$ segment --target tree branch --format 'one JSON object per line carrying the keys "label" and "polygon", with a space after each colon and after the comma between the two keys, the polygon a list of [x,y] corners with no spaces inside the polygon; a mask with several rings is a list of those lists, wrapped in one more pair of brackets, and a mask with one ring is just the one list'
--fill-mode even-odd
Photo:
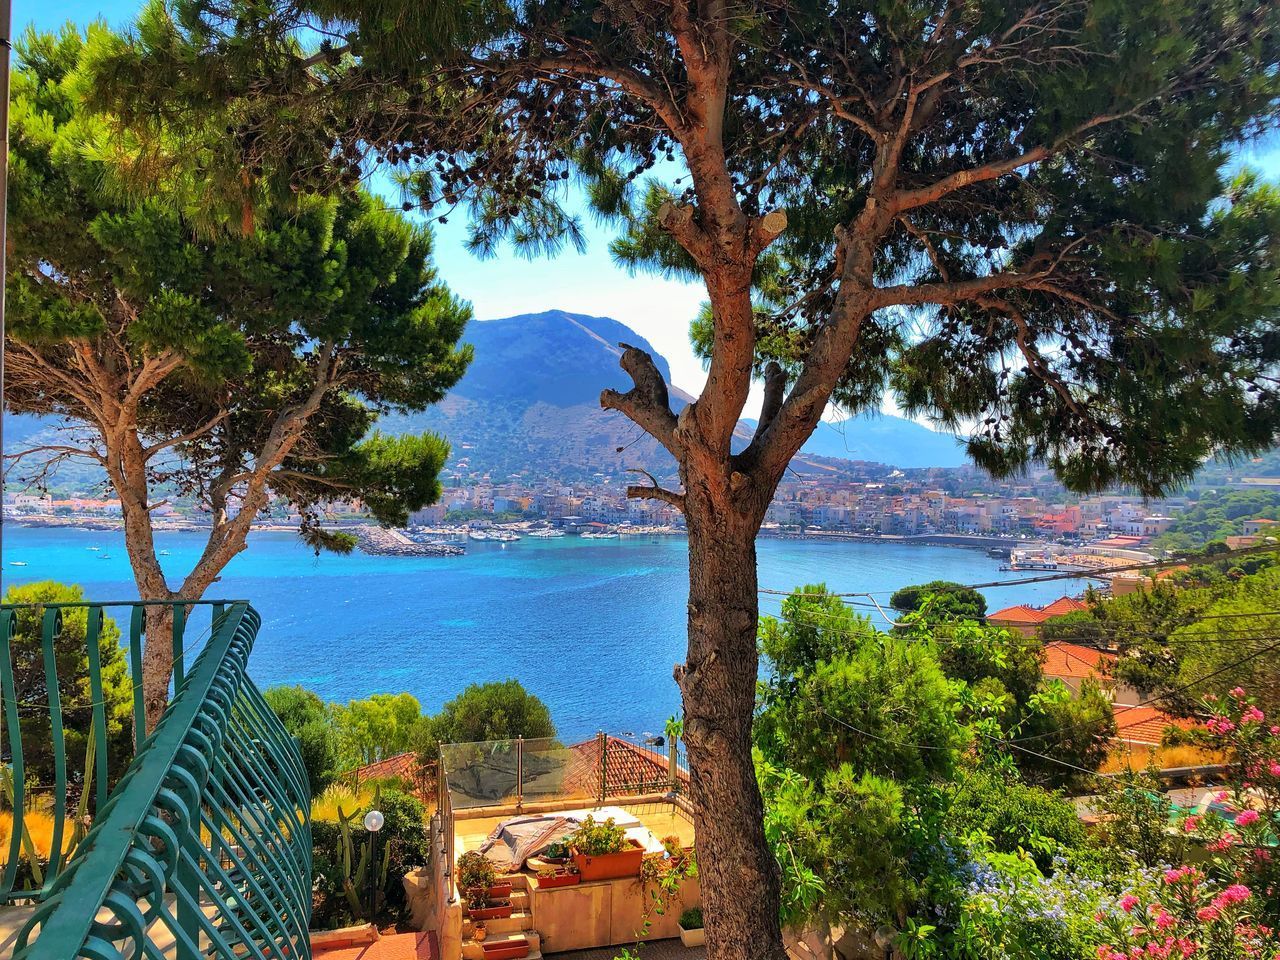
{"label": "tree branch", "polygon": [[640,473],[649,479],[651,486],[629,485],[626,489],[626,497],[636,499],[653,499],[668,503],[683,512],[685,499],[683,494],[663,488],[652,474],[641,468],[629,468],[628,472]]}
{"label": "tree branch", "polygon": [[620,342],[623,352],[619,363],[632,379],[634,386],[624,394],[611,389],[603,390],[600,397],[601,408],[619,411],[645,430],[678,459],[678,445],[675,435],[677,418],[670,408],[669,395],[665,381],[648,352]]}

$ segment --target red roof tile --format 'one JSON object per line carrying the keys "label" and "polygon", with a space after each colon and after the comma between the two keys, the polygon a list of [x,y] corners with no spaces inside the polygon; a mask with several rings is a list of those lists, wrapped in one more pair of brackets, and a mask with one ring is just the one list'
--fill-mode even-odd
{"label": "red roof tile", "polygon": [[987,616],[988,622],[1022,624],[1039,624],[1051,617],[1087,609],[1087,605],[1081,601],[1064,596],[1044,607],[1037,607],[1020,604],[1002,609]]}
{"label": "red roof tile", "polygon": [[1074,679],[1084,679],[1090,677],[1103,677],[1107,672],[1107,667],[1116,660],[1114,655],[1088,647],[1063,641],[1049,643],[1045,645],[1045,661],[1043,671],[1044,675],[1050,677]]}
{"label": "red roof tile", "polygon": [[[658,749],[640,746],[620,737],[610,735],[605,738],[606,763],[605,788],[607,797],[664,791],[669,783],[668,756],[665,747]],[[568,747],[574,758],[574,765],[567,779],[589,795],[598,795],[600,788],[600,738],[594,737]],[[677,778],[682,783],[688,784],[688,771],[678,767]]]}
{"label": "red roof tile", "polygon": [[1160,745],[1165,731],[1170,725],[1189,730],[1193,725],[1191,721],[1172,717],[1157,708],[1149,706],[1136,706],[1132,707],[1114,706],[1117,731],[1115,739],[1123,742],[1146,745]]}

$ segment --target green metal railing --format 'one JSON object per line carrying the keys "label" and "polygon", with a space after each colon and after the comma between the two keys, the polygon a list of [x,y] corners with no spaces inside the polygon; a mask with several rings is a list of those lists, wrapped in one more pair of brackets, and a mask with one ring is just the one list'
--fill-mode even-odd
{"label": "green metal railing", "polygon": [[[16,886],[17,867],[26,843],[21,699],[16,694],[11,654],[19,608],[0,608],[0,691],[14,820],[4,878],[6,898],[40,903],[18,938],[14,960],[135,958],[257,957],[290,960],[309,957],[307,930],[311,900],[311,843],[307,778],[295,744],[246,675],[246,664],[261,618],[247,603],[209,602],[210,635],[188,668],[184,653],[188,606],[173,606],[174,696],[150,736],[136,735],[137,752],[117,783],[108,791],[107,713],[97,652],[105,605],[50,605],[40,611],[45,691],[54,767],[53,830],[42,882]],[[86,761],[75,818],[66,815],[67,761],[55,643],[69,606],[89,608],[85,631],[91,716]],[[128,654],[133,682],[132,709],[135,720],[142,716],[141,654],[148,604],[130,604]],[[64,856],[66,831],[81,833]]]}

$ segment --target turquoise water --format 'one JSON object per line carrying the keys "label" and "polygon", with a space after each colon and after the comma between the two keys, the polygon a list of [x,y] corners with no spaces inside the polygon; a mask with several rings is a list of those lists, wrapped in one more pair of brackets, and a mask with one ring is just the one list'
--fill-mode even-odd
{"label": "turquoise water", "polygon": [[[470,542],[464,558],[427,558],[315,555],[289,533],[258,533],[208,596],[251,599],[264,618],[250,666],[258,686],[301,682],[331,701],[406,689],[432,711],[471,682],[516,677],[548,703],[562,735],[583,736],[595,731],[657,731],[679,703],[671,672],[685,650],[686,544],[682,538],[586,541],[573,538],[522,541],[507,546]],[[976,582],[1015,578],[980,550],[872,543],[765,540],[759,543],[760,585],[782,589],[820,580],[839,591],[886,591],[935,579]],[[82,584],[91,598],[119,600],[136,597],[120,533],[5,526],[5,584],[52,578]],[[159,535],[163,563],[174,581],[197,559],[204,537],[194,532]],[[1061,596],[1063,584],[1046,583],[986,591],[992,609],[1018,602],[1043,602]],[[762,597],[763,611],[778,611],[778,601]]]}

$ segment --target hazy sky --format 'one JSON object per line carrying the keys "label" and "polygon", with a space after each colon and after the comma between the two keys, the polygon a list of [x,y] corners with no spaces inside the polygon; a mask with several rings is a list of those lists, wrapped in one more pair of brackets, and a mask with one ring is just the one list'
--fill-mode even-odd
{"label": "hazy sky", "polygon": [[[670,361],[674,383],[696,395],[706,377],[688,342],[688,324],[705,298],[702,287],[645,275],[632,276],[612,263],[607,249],[610,232],[591,221],[589,214],[583,218],[589,241],[587,251],[581,255],[570,249],[553,259],[528,260],[505,252],[493,260],[479,261],[465,250],[465,217],[456,216],[444,227],[437,226],[436,257],[443,276],[457,294],[471,301],[478,319],[492,319],[555,308],[616,318],[642,334]],[[139,0],[18,0],[14,5],[15,36],[30,22],[42,29],[53,29],[69,19],[81,24],[100,17],[115,27],[128,22],[140,5]],[[1248,151],[1243,158],[1273,178],[1280,178],[1280,139],[1273,137],[1265,147]],[[758,390],[746,413],[751,416],[758,407]]]}

